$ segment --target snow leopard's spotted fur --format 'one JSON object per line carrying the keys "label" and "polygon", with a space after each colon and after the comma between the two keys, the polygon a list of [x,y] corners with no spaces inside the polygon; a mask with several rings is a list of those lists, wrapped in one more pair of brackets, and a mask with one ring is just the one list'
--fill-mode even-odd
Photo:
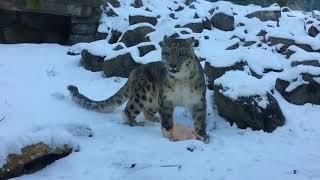
{"label": "snow leopard's spotted fur", "polygon": [[173,127],[173,111],[176,106],[182,106],[190,108],[194,122],[195,132],[207,140],[206,129],[206,97],[205,99],[206,89],[205,80],[203,71],[198,59],[194,53],[193,47],[194,39],[179,39],[165,38],[162,44],[162,62],[154,62],[143,65],[137,68],[132,71],[126,84],[113,96],[103,101],[94,101],[86,97],[78,92],[78,88],[74,86],[67,86],[70,92],[73,100],[84,108],[101,112],[110,112],[128,100],[124,113],[126,119],[131,126],[138,125],[135,119],[142,111],[146,119],[151,120],[156,120],[155,113],[159,112],[162,127],[170,131]]}

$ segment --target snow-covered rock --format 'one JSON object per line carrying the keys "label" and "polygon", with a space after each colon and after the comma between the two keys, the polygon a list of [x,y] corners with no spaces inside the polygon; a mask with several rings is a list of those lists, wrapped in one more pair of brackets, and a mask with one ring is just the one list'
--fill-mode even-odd
{"label": "snow-covered rock", "polygon": [[0,168],[0,179],[4,180],[9,179],[20,176],[26,174],[30,174],[36,172],[57,160],[58,160],[67,156],[71,153],[73,149],[67,145],[62,146],[53,148],[41,142],[33,145],[26,146],[21,149],[21,154],[12,154],[8,155],[6,164]]}
{"label": "snow-covered rock", "polygon": [[303,105],[307,103],[315,104],[320,105],[320,84],[317,80],[320,76],[320,69],[319,67],[299,65],[289,71],[284,75],[280,76],[276,81],[275,87],[281,94],[285,99],[291,103],[298,105]]}
{"label": "snow-covered rock", "polygon": [[215,105],[220,116],[224,117],[232,126],[235,122],[238,128],[244,129],[249,127],[253,130],[262,130],[266,132],[272,132],[279,126],[283,126],[285,122],[285,118],[283,114],[277,101],[269,91],[267,86],[264,83],[264,82],[241,71],[230,71],[221,77],[215,80],[214,85],[214,99]]}
{"label": "snow-covered rock", "polygon": [[139,64],[135,62],[130,53],[126,53],[126,54],[116,56],[116,57],[104,61],[102,69],[106,77],[121,77],[128,78],[130,74],[131,71],[138,66],[139,66]]}
{"label": "snow-covered rock", "polygon": [[225,14],[221,12],[219,13],[217,13],[212,16],[211,21],[212,25],[217,28],[224,31],[233,31],[234,29],[234,17],[230,15]]}

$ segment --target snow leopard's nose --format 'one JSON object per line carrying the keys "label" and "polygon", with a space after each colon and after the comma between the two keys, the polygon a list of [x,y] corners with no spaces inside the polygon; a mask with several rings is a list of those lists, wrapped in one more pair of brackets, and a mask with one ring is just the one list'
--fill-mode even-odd
{"label": "snow leopard's nose", "polygon": [[178,66],[175,64],[169,64],[169,67],[172,69],[174,69]]}

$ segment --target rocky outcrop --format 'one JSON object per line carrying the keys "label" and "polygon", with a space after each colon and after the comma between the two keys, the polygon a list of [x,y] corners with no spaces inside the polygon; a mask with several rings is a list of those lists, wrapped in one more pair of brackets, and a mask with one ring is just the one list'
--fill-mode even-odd
{"label": "rocky outcrop", "polygon": [[[302,76],[302,80],[306,82],[302,83],[296,87],[292,90],[291,89],[287,89],[291,83],[296,82],[293,80],[292,82],[279,78],[276,80],[276,84],[275,86],[276,88],[285,99],[289,102],[293,104],[299,105],[303,105],[307,103],[315,104],[320,105],[320,82],[315,80],[315,78],[319,78],[320,80],[320,75],[316,76],[306,73],[302,74],[298,76]],[[296,80],[299,78],[297,77],[298,78],[294,80]]]}
{"label": "rocky outcrop", "polygon": [[226,67],[215,67],[210,65],[210,63],[206,62],[204,67],[204,71],[208,79],[208,88],[211,90],[213,90],[213,84],[214,80],[215,80],[225,74],[225,72],[233,70],[238,70],[243,71],[245,66],[248,65],[246,64],[248,63],[240,61],[242,62],[237,62],[233,65]]}
{"label": "rocky outcrop", "polygon": [[236,100],[230,98],[221,93],[222,87],[220,86],[214,86],[214,99],[215,105],[220,116],[224,117],[231,125],[236,124],[238,128],[244,129],[249,127],[253,130],[262,130],[266,132],[272,132],[278,127],[284,125],[285,119],[279,106],[275,98],[269,93],[266,95],[268,103],[266,108],[259,106],[259,102],[263,97],[260,95],[254,95],[247,97],[240,97]]}
{"label": "rocky outcrop", "polygon": [[274,45],[281,44],[286,45],[288,47],[292,45],[294,45],[301,48],[302,49],[306,50],[304,51],[313,52],[320,52],[320,49],[313,49],[309,44],[305,44],[294,42],[296,41],[292,39],[288,39],[280,37],[275,37],[271,36],[266,40],[271,44],[269,45]]}
{"label": "rocky outcrop", "polygon": [[131,16],[130,14],[129,19],[129,24],[132,25],[140,23],[145,23],[143,22],[151,24],[154,26],[157,24],[157,19],[156,17],[146,16],[141,15],[137,15]]}
{"label": "rocky outcrop", "polygon": [[146,42],[150,41],[149,37],[145,36],[149,33],[154,31],[154,28],[153,28],[149,26],[139,26],[132,30],[129,30],[124,33],[120,41],[124,43],[127,47],[131,47],[136,45],[142,42]]}
{"label": "rocky outcrop", "polygon": [[309,35],[312,37],[315,37],[320,33],[320,29],[319,31],[320,27],[319,29],[318,28],[314,26],[310,26],[312,27],[308,28],[308,30],[307,30]]}
{"label": "rocky outcrop", "polygon": [[295,67],[299,65],[304,65],[309,66],[320,67],[320,61],[318,60],[306,60],[304,61],[293,61],[291,64],[292,67]]}
{"label": "rocky outcrop", "polygon": [[117,57],[111,59],[107,59],[103,64],[103,68],[102,69],[106,77],[121,77],[128,78],[131,71],[135,68],[139,66],[139,64],[135,62],[130,53],[125,53],[127,54],[117,56]]}
{"label": "rocky outcrop", "polygon": [[211,21],[212,25],[217,28],[224,31],[233,31],[234,29],[234,17],[223,13],[217,13],[212,16]]}
{"label": "rocky outcrop", "polygon": [[59,159],[63,158],[67,156],[72,152],[72,148],[66,145],[59,147],[53,147],[55,148],[50,147],[44,143],[40,143],[28,146],[21,149],[21,154],[12,154],[8,155],[6,164],[0,168],[0,180],[4,180],[20,176],[26,174],[30,174],[44,168],[48,165]]}
{"label": "rocky outcrop", "polygon": [[246,16],[246,17],[251,18],[257,18],[262,21],[264,22],[265,21],[278,21],[281,16],[281,12],[280,10],[278,11],[259,11],[251,13],[247,15]]}
{"label": "rocky outcrop", "polygon": [[80,62],[83,67],[87,70],[89,70],[93,72],[102,71],[103,64],[105,57],[102,57],[91,54],[88,50],[82,50],[81,53],[81,58]]}
{"label": "rocky outcrop", "polygon": [[190,29],[195,33],[201,33],[203,30],[204,29],[203,22],[197,22],[195,23],[189,23],[183,26],[184,28],[188,28]]}
{"label": "rocky outcrop", "polygon": [[148,45],[144,46],[139,46],[138,48],[140,55],[140,57],[142,57],[152,51],[156,50],[155,46],[153,45]]}

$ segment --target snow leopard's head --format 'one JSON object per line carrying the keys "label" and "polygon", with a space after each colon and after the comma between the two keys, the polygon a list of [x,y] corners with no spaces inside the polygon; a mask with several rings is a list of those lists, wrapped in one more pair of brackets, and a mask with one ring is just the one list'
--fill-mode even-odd
{"label": "snow leopard's head", "polygon": [[193,49],[195,42],[194,38],[184,39],[169,38],[165,36],[164,41],[160,44],[162,48],[162,61],[165,65],[168,72],[173,75],[176,74],[180,73],[184,73],[190,69],[190,66],[195,59],[195,55]]}

